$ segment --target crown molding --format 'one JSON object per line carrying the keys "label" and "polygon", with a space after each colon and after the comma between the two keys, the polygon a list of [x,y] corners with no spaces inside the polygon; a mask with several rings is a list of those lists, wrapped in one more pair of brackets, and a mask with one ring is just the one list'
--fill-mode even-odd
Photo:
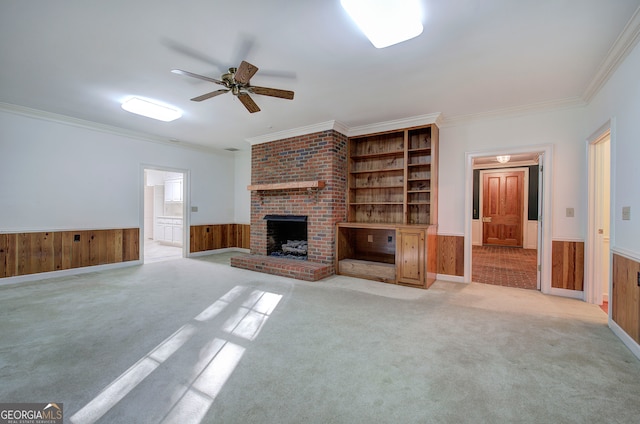
{"label": "crown molding", "polygon": [[348,135],[347,132],[348,128],[339,121],[332,120],[306,126],[285,130],[245,139],[250,145],[260,144],[283,139],[309,134],[331,130],[334,130],[343,134]]}
{"label": "crown molding", "polygon": [[472,122],[481,120],[500,119],[525,115],[533,113],[541,113],[551,111],[584,107],[588,104],[580,97],[572,97],[570,98],[541,102],[525,105],[516,106],[507,108],[496,109],[491,111],[469,114],[453,116],[444,116],[439,127],[451,127],[466,124]]}
{"label": "crown molding", "polygon": [[176,148],[183,148],[202,152],[219,154],[223,153],[228,154],[221,149],[214,149],[182,141],[176,142],[169,139],[149,134],[125,129],[113,126],[80,119],[64,115],[7,103],[0,102],[0,111],[27,117],[71,126],[125,137],[135,139],[142,141],[155,143]]}
{"label": "crown molding", "polygon": [[351,127],[346,135],[353,136],[376,133],[426,125],[435,124],[439,126],[442,121],[440,112],[435,113],[388,121],[377,123]]}
{"label": "crown molding", "polygon": [[605,58],[601,64],[596,74],[582,96],[585,102],[590,102],[600,90],[640,40],[640,6],[634,13],[622,31],[609,50]]}

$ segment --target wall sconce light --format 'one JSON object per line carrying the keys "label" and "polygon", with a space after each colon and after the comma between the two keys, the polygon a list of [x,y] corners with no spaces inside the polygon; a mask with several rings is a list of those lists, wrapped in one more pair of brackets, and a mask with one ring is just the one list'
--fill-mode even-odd
{"label": "wall sconce light", "polygon": [[503,164],[508,163],[511,157],[510,155],[498,155],[500,156],[496,156],[496,160],[500,163]]}

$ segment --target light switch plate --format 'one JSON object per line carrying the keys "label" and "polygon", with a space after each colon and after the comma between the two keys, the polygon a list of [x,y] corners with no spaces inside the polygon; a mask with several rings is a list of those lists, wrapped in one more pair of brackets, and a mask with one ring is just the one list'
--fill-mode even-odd
{"label": "light switch plate", "polygon": [[191,212],[198,212],[198,207],[196,206],[192,206],[191,208]]}
{"label": "light switch plate", "polygon": [[571,218],[575,216],[575,213],[574,208],[566,208],[566,217],[571,217]]}
{"label": "light switch plate", "polygon": [[622,208],[622,220],[630,220],[630,206],[626,206]]}
{"label": "light switch plate", "polygon": [[373,243],[373,235],[368,235],[367,237],[367,241],[370,243]]}

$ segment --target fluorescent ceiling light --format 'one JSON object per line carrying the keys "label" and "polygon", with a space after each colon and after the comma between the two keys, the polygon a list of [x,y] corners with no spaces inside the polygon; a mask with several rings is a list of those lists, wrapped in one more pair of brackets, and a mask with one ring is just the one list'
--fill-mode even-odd
{"label": "fluorescent ceiling light", "polygon": [[136,97],[132,97],[122,103],[122,108],[129,112],[165,122],[169,122],[179,118],[183,115],[181,111],[155,102],[150,100]]}
{"label": "fluorescent ceiling light", "polygon": [[341,0],[341,5],[351,17],[376,48],[382,48],[408,40],[421,34],[423,30],[422,21],[422,13],[419,0]]}

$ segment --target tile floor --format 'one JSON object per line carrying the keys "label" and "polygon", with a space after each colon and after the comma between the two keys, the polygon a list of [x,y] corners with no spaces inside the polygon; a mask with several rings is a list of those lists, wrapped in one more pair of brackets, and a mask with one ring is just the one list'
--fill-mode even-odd
{"label": "tile floor", "polygon": [[511,247],[493,246],[473,246],[472,259],[472,280],[475,282],[510,287],[537,290],[537,274],[536,270],[537,252],[535,249],[527,249]]}

